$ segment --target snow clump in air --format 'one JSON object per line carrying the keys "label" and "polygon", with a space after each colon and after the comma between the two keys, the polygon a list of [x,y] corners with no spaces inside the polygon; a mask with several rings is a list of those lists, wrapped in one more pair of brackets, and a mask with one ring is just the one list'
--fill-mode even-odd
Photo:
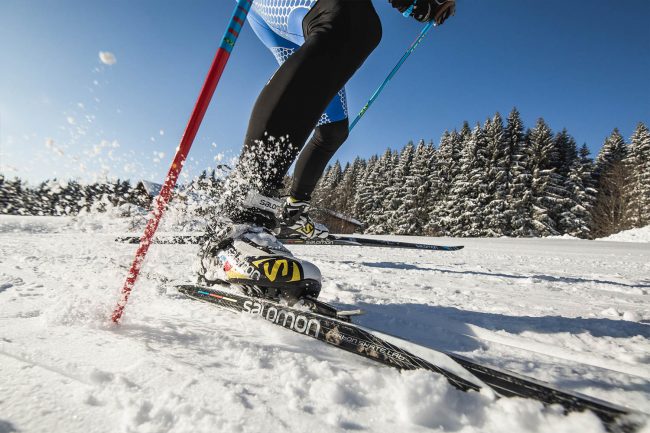
{"label": "snow clump in air", "polygon": [[100,51],[99,54],[100,61],[104,64],[109,65],[109,66],[114,65],[117,61],[115,56],[112,52],[104,51]]}
{"label": "snow clump in air", "polygon": [[53,138],[46,138],[45,143],[45,147],[49,149],[55,153],[60,156],[63,156],[64,154],[63,150],[62,150],[55,145],[55,142]]}

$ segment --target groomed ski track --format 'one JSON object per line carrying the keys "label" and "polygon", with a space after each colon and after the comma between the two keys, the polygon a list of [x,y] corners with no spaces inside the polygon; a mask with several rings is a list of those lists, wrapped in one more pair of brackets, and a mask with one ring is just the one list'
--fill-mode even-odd
{"label": "groomed ski track", "polygon": [[[121,266],[131,260],[134,246],[116,244],[112,239],[125,228],[120,221],[89,219],[0,217],[0,418],[0,426],[8,431],[261,431],[340,431],[364,429],[370,431],[603,431],[599,422],[590,414],[565,415],[531,401],[516,399],[491,400],[488,396],[458,392],[435,374],[423,372],[395,372],[249,317],[233,315],[161,291],[157,280],[144,278],[136,288],[121,329],[112,328],[106,321],[124,276]],[[341,247],[292,247],[295,252],[317,262],[325,276],[323,299],[345,306],[361,306],[368,314],[356,320],[367,326],[542,380],[641,411],[650,406],[650,384],[646,374],[650,350],[649,303],[650,247],[646,244],[566,240],[462,239],[466,249],[452,253]],[[187,283],[196,246],[153,246],[145,270]],[[435,239],[437,243],[455,243],[459,240]]]}

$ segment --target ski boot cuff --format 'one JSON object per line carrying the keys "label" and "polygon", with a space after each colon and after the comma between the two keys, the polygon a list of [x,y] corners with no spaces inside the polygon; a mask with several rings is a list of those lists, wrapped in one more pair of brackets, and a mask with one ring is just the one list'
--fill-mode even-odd
{"label": "ski boot cuff", "polygon": [[299,220],[301,216],[308,213],[311,207],[309,201],[296,199],[291,196],[287,196],[282,208],[281,217],[282,221],[286,224],[291,225],[295,223]]}
{"label": "ski boot cuff", "polygon": [[283,203],[274,197],[265,196],[255,192],[250,191],[239,205],[233,207],[226,212],[233,223],[238,224],[250,224],[263,227],[274,233],[279,232],[280,225],[279,218],[282,209]]}

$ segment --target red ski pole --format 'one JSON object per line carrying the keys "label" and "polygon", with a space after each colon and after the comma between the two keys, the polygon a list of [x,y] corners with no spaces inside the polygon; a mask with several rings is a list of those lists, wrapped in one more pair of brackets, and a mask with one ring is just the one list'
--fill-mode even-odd
{"label": "red ski pole", "polygon": [[118,323],[123,314],[128,299],[137,279],[148,250],[166,207],[171,198],[172,191],[176,184],[179,175],[205,114],[218,83],[252,4],[253,0],[239,0],[233,14],[229,25],[216,54],[185,131],[159,195],[155,198],[152,211],[149,216],[145,230],[121,292],[121,296],[112,314],[112,321]]}

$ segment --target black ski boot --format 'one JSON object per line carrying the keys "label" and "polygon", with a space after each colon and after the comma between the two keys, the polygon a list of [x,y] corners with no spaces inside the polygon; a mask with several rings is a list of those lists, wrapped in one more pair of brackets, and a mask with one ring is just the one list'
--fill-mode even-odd
{"label": "black ski boot", "polygon": [[323,239],[328,237],[329,231],[327,227],[322,224],[314,222],[308,213],[310,209],[310,205],[308,201],[300,201],[289,196],[284,203],[282,208],[281,225],[281,233],[282,237],[290,238],[313,239]]}
{"label": "black ski boot", "polygon": [[281,209],[282,203],[275,199],[255,194],[247,198],[242,210],[230,220],[219,221],[209,230],[200,253],[199,282],[210,285],[225,282],[241,287],[248,295],[265,297],[277,300],[284,299],[291,303],[306,297],[317,298],[321,288],[321,273],[315,265],[308,261],[297,258],[276,239],[274,231],[279,224],[272,208]]}

